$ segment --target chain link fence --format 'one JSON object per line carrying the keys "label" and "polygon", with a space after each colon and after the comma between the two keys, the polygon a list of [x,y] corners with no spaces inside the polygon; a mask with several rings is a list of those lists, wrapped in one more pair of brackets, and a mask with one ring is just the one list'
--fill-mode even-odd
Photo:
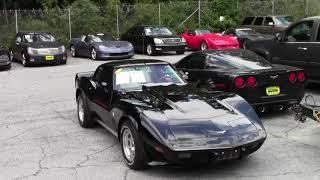
{"label": "chain link fence", "polygon": [[[110,32],[114,37],[119,37],[135,24],[156,25],[162,25],[166,26],[175,32],[180,33],[187,29],[199,27],[207,28],[213,31],[220,31],[226,28],[238,25],[245,16],[269,15],[289,15],[294,16],[296,20],[306,16],[320,15],[320,4],[319,0],[228,0],[224,1],[218,0],[212,0],[208,1],[202,0],[201,1],[171,2],[152,4],[134,4],[136,5],[125,4],[105,6],[103,8],[90,4],[84,4],[76,7],[72,6],[68,9],[36,10],[4,10],[0,11],[0,41],[5,47],[9,48],[17,31],[43,31],[50,32],[67,44],[71,37],[78,37],[82,34],[86,33],[103,32]],[[224,22],[219,21],[220,16],[224,16]]]}

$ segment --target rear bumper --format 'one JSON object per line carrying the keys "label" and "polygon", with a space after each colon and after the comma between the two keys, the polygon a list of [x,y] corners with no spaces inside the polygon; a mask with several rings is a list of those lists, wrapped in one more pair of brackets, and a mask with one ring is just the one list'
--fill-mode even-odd
{"label": "rear bumper", "polygon": [[179,44],[177,45],[154,45],[154,49],[157,51],[167,52],[170,51],[183,51],[187,50],[187,44]]}
{"label": "rear bumper", "polygon": [[29,55],[28,61],[30,62],[28,63],[35,64],[57,64],[67,61],[67,53],[63,53],[65,54],[49,55],[47,56],[53,56],[53,59],[51,60],[46,60],[46,56],[42,55],[40,56],[36,55],[38,56]]}

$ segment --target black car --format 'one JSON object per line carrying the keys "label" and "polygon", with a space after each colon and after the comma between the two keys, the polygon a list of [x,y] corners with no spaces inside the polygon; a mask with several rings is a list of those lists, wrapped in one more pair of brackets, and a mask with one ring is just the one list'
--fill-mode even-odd
{"label": "black car", "polygon": [[135,55],[134,54],[134,49],[131,43],[126,41],[119,41],[114,39],[110,34],[106,33],[96,33],[98,34],[93,34],[83,35],[79,38],[72,39],[70,43],[70,47],[71,55],[74,56],[80,56],[89,57],[93,59],[93,60],[100,59],[113,59],[130,58]]}
{"label": "black car", "polygon": [[67,60],[67,53],[64,45],[56,40],[53,35],[47,32],[18,32],[15,41],[12,46],[10,51],[11,57],[13,61],[21,61],[24,66],[27,66],[35,64],[66,64]]}
{"label": "black car", "polygon": [[222,160],[239,158],[250,154],[259,149],[267,137],[262,123],[253,109],[244,99],[232,93],[218,91],[202,90],[187,84],[167,62],[156,60],[123,60],[110,62],[100,65],[95,72],[78,73],[75,78],[78,117],[80,125],[85,128],[92,127],[96,121],[119,139],[125,161],[131,169],[143,169],[149,161],[165,161],[182,164],[196,162],[207,162],[211,160]]}
{"label": "black car", "polygon": [[251,41],[263,40],[274,39],[274,37],[273,35],[263,34],[257,32],[249,28],[240,28],[236,29],[230,28],[223,32],[222,34],[229,35],[236,37],[237,37],[238,40],[240,44],[240,48],[247,49],[247,43]]}
{"label": "black car", "polygon": [[184,54],[185,50],[186,50],[187,46],[185,39],[181,38],[177,35],[172,33],[170,30],[165,27],[161,26],[135,26],[130,29],[124,34],[122,35],[121,39],[126,40],[132,43],[136,51],[142,52],[145,53],[145,52],[149,55],[154,55],[159,54],[163,52],[170,51],[176,51],[177,54]]}
{"label": "black car", "polygon": [[276,34],[275,38],[268,40],[264,40],[254,41],[247,44],[247,48],[252,51],[262,56],[266,59],[272,63],[288,65],[298,67],[304,69],[308,78],[308,82],[314,82],[319,83],[320,81],[320,39],[320,17],[308,17],[310,18],[305,18],[295,23],[290,25],[286,30],[281,33]]}
{"label": "black car", "polygon": [[176,67],[183,72],[188,74],[189,81],[194,83],[200,87],[209,85],[212,89],[213,88],[236,93],[248,101],[253,107],[262,112],[272,108],[279,110],[288,108],[295,104],[298,104],[304,96],[305,88],[305,80],[306,78],[302,69],[283,65],[272,64],[267,61],[258,55],[250,51],[241,49],[227,49],[225,50],[208,50],[201,52],[196,52],[189,55],[177,62]]}
{"label": "black car", "polygon": [[11,69],[11,60],[9,56],[9,52],[2,47],[0,45],[0,70],[9,69]]}

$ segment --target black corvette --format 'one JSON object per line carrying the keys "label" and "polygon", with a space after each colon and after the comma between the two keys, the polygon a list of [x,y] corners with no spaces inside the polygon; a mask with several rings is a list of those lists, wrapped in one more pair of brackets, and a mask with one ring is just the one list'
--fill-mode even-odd
{"label": "black corvette", "polygon": [[230,49],[226,50],[208,50],[201,52],[192,53],[176,63],[176,67],[180,70],[188,74],[189,80],[198,86],[201,87],[209,85],[212,88],[233,92],[241,96],[245,99],[255,108],[262,112],[273,108],[276,110],[280,110],[288,108],[295,104],[298,104],[304,96],[305,88],[305,80],[306,78],[302,69],[297,68],[284,65],[278,65],[270,63],[261,57],[250,51],[241,49]]}
{"label": "black corvette", "polygon": [[9,56],[9,52],[2,47],[0,45],[0,70],[9,69],[11,68],[11,60]]}
{"label": "black corvette", "polygon": [[16,36],[15,42],[13,44],[11,48],[10,54],[13,61],[21,61],[24,66],[28,66],[34,64],[66,64],[67,60],[67,53],[64,45],[56,40],[52,34],[45,32],[19,32]]}
{"label": "black corvette", "polygon": [[98,34],[94,34],[82,35],[81,38],[75,38],[71,40],[70,45],[70,51],[72,56],[80,56],[89,57],[94,60],[99,59],[115,59],[130,58],[135,55],[134,54],[134,49],[131,43],[126,41],[119,41],[113,38],[110,34],[106,33],[96,33]]}
{"label": "black corvette", "polygon": [[168,29],[166,27],[160,26],[135,26],[130,29],[124,34],[122,35],[121,39],[126,40],[132,43],[136,51],[142,52],[145,53],[145,52],[149,55],[155,55],[160,54],[163,52],[172,51],[176,51],[177,54],[184,54],[185,50],[186,50],[187,46],[186,40],[173,33]]}
{"label": "black corvette", "polygon": [[240,28],[236,29],[230,28],[223,32],[222,34],[229,35],[237,37],[238,40],[240,44],[240,47],[244,49],[247,49],[247,43],[252,42],[250,41],[265,40],[274,39],[274,36],[266,34],[262,34],[255,31],[249,28]]}
{"label": "black corvette", "polygon": [[128,166],[133,169],[142,169],[151,161],[167,161],[172,163],[203,162],[219,160],[234,159],[249,155],[260,148],[266,138],[266,133],[262,123],[253,109],[244,99],[232,93],[218,91],[200,90],[192,85],[188,85],[168,63],[157,60],[122,60],[120,61],[113,61],[100,65],[95,72],[78,73],[75,78],[78,115],[80,125],[85,128],[93,126],[96,121],[118,138],[121,143],[123,156]]}

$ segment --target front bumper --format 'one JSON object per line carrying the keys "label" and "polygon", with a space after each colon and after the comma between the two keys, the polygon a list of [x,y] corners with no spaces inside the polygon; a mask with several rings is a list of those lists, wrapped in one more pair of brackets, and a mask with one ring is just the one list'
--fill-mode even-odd
{"label": "front bumper", "polygon": [[171,51],[183,51],[187,50],[187,44],[177,44],[173,45],[169,44],[171,45],[167,44],[160,44],[162,45],[155,44],[154,47],[155,50],[158,51],[166,52]]}
{"label": "front bumper", "polygon": [[97,51],[97,55],[98,59],[121,59],[132,58],[130,57],[134,56],[134,51],[132,50],[130,51],[119,51],[111,52],[101,51]]}
{"label": "front bumper", "polygon": [[[57,64],[62,63],[67,61],[67,53],[63,53],[65,54],[48,55],[29,55],[28,61],[30,62],[28,63],[35,64]],[[47,59],[48,56],[53,56],[53,59]]]}

